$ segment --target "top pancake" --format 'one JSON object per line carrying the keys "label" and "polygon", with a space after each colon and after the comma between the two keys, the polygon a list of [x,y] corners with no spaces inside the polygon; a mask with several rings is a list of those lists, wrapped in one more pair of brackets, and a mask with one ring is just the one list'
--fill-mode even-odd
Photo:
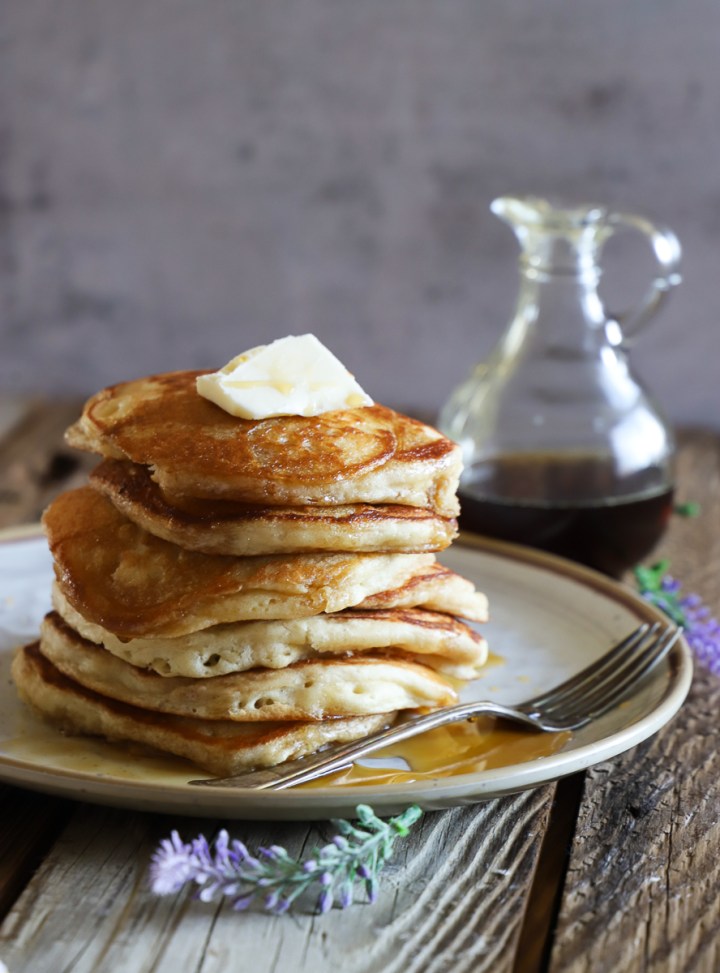
{"label": "top pancake", "polygon": [[273,505],[380,503],[426,507],[447,518],[458,514],[456,493],[461,466],[460,448],[432,428],[380,405],[325,413],[312,417],[289,416],[262,420],[244,420],[230,415],[198,394],[195,385],[198,371],[183,371],[149,377],[113,386],[98,393],[86,403],[82,416],[67,432],[67,441],[75,447],[149,466],[166,496],[218,499]]}

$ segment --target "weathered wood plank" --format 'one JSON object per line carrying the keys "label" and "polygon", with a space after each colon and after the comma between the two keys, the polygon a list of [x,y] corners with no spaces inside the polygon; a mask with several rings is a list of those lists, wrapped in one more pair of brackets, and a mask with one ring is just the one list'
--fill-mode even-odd
{"label": "weathered wood plank", "polygon": [[[692,692],[677,718],[659,734],[620,759],[596,767],[588,773],[550,965],[551,973],[688,973],[715,973],[720,967],[720,761],[717,745],[718,714],[720,710],[720,678],[697,666]],[[702,509],[699,518],[676,522],[657,555],[669,558],[673,573],[682,580],[684,589],[698,591],[717,617],[720,607],[720,436],[696,433],[684,438],[678,469],[680,500],[698,500]]]}
{"label": "weathered wood plank", "polygon": [[30,406],[29,400],[24,398],[11,396],[0,395],[0,440],[9,433],[11,429],[19,423],[29,410]]}
{"label": "weathered wood plank", "polygon": [[[50,407],[39,402],[3,398],[0,402],[0,527],[37,520],[47,500],[93,461],[80,456],[77,461],[73,461],[63,443],[62,433],[78,412],[79,404],[75,402]],[[24,887],[44,855],[67,821],[73,803],[0,784],[0,916],[4,916]]]}
{"label": "weathered wood plank", "polygon": [[36,522],[49,500],[62,489],[80,483],[88,470],[97,462],[96,458],[65,447],[63,440],[63,432],[79,414],[80,402],[71,401],[50,404],[40,402],[26,404],[22,418],[12,423],[0,441],[0,528],[20,523]]}
{"label": "weathered wood plank", "polygon": [[43,795],[4,785],[0,785],[0,869],[0,917],[4,916],[25,886],[44,855],[66,823],[71,803]]}
{"label": "weathered wood plank", "polygon": [[[440,973],[444,971],[510,973],[527,893],[554,790],[550,787],[474,807],[428,815],[400,847],[394,864],[385,874],[378,902],[320,916],[308,914],[277,918],[260,913],[235,913],[228,907],[194,902],[186,892],[160,900],[148,891],[146,870],[153,848],[175,825],[186,839],[212,829],[211,821],[175,820],[79,805],[70,823],[0,929],[0,954],[14,973],[71,973],[115,973],[119,970],[162,973],[203,969],[203,973],[231,973],[252,968],[254,973],[277,973],[281,970],[360,973]],[[298,855],[305,844],[328,839],[324,825],[319,833],[305,825],[233,824],[230,832],[254,845],[278,840]]]}

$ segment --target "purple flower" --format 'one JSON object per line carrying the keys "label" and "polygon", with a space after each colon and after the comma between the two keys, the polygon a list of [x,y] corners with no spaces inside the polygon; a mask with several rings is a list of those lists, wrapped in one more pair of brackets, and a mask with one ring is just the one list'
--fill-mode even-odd
{"label": "purple flower", "polygon": [[712,616],[709,608],[703,604],[701,597],[694,593],[682,594],[682,587],[679,581],[667,574],[667,562],[660,562],[650,568],[638,568],[635,572],[641,594],[649,601],[668,615],[677,624],[683,628],[685,637],[699,662],[713,673],[720,676],[720,622]]}
{"label": "purple flower", "polygon": [[[215,861],[216,865],[224,865],[228,863],[229,859],[229,835],[226,829],[221,829],[215,840]],[[209,849],[208,854],[209,857]]]}
{"label": "purple flower", "polygon": [[150,871],[151,887],[156,894],[172,894],[191,883],[197,886],[196,898],[208,903],[218,897],[227,897],[236,911],[245,910],[258,898],[268,912],[279,915],[289,911],[298,897],[314,886],[319,892],[316,902],[319,913],[326,913],[336,901],[343,909],[353,903],[355,881],[362,881],[372,902],[377,896],[377,874],[389,858],[395,840],[408,832],[408,828],[421,815],[420,808],[413,807],[387,822],[377,818],[369,807],[361,805],[358,809],[359,825],[344,821],[335,822],[343,833],[302,861],[294,861],[283,847],[276,845],[258,849],[257,857],[252,856],[242,842],[230,839],[226,829],[219,832],[212,848],[203,834],[186,845],[175,830],[162,842],[152,858]]}
{"label": "purple flower", "polygon": [[180,890],[185,883],[193,879],[198,863],[192,846],[184,844],[181,840],[178,832],[173,830],[170,838],[162,841],[160,847],[153,856],[151,863],[151,888],[158,895],[170,894]]}
{"label": "purple flower", "polygon": [[251,892],[245,895],[236,897],[232,902],[232,906],[235,911],[244,911],[252,904],[254,897],[254,893]]}
{"label": "purple flower", "polygon": [[279,861],[283,860],[287,857],[287,853],[283,847],[275,845],[268,847],[259,847],[258,854],[261,858],[270,861]]}
{"label": "purple flower", "polygon": [[323,888],[318,899],[317,905],[319,913],[324,914],[328,912],[332,906],[333,902],[333,896],[331,891],[327,888]]}
{"label": "purple flower", "polygon": [[210,885],[205,885],[200,890],[198,894],[199,900],[203,902],[211,902],[221,887],[220,883],[216,882]]}
{"label": "purple flower", "polygon": [[341,908],[344,909],[350,906],[353,901],[353,887],[352,880],[343,883],[339,892],[339,903]]}
{"label": "purple flower", "polygon": [[279,897],[273,910],[275,915],[282,915],[289,911],[292,904],[292,899],[283,897]]}
{"label": "purple flower", "polygon": [[365,883],[366,892],[370,903],[372,903],[376,901],[379,889],[377,879],[375,876],[370,876]]}
{"label": "purple flower", "polygon": [[274,890],[265,897],[264,904],[265,910],[273,912],[276,910],[280,897],[280,894],[278,890]]}
{"label": "purple flower", "polygon": [[715,674],[720,676],[720,622],[711,616],[709,609],[702,604],[698,596],[689,595],[680,602],[685,612],[687,623],[685,627],[685,634],[689,644],[695,653],[699,661]]}
{"label": "purple flower", "polygon": [[230,848],[228,856],[230,861],[236,867],[241,863],[247,860],[249,856],[248,851],[244,843],[236,839],[233,839]]}

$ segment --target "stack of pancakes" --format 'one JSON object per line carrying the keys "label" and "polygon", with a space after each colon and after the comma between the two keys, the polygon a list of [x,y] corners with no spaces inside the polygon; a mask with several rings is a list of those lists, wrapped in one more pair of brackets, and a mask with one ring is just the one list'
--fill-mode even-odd
{"label": "stack of pancakes", "polygon": [[53,610],[43,622],[40,640],[18,651],[12,670],[20,695],[50,721],[68,731],[132,741],[185,757],[211,773],[224,775],[273,764],[314,751],[329,742],[356,739],[393,721],[398,713],[454,703],[457,681],[475,677],[488,655],[484,639],[462,620],[485,621],[486,599],[471,583],[436,563],[435,552],[448,546],[456,532],[459,449],[435,430],[381,406],[259,420],[237,419],[196,393],[197,372],[177,372],[113,386],[93,397],[66,436],[70,444],[103,456],[88,485],[61,495],[43,517],[55,567]]}

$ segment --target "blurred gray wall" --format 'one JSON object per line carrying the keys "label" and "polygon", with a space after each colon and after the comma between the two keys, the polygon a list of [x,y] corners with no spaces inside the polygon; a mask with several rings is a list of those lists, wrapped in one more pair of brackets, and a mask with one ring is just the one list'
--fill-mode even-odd
{"label": "blurred gray wall", "polygon": [[[434,410],[475,361],[487,353],[508,320],[514,302],[517,251],[513,236],[487,210],[494,196],[510,191],[571,194],[647,213],[675,228],[684,246],[684,284],[635,349],[632,361],[675,421],[720,425],[718,402],[720,238],[720,5],[714,0],[485,0],[3,0],[0,4],[0,391],[89,392],[110,382],[158,370],[220,365],[243,348],[289,333],[314,332],[346,362],[374,398],[405,408]],[[644,290],[651,265],[641,240],[626,240],[603,285],[609,304],[631,303]]]}

